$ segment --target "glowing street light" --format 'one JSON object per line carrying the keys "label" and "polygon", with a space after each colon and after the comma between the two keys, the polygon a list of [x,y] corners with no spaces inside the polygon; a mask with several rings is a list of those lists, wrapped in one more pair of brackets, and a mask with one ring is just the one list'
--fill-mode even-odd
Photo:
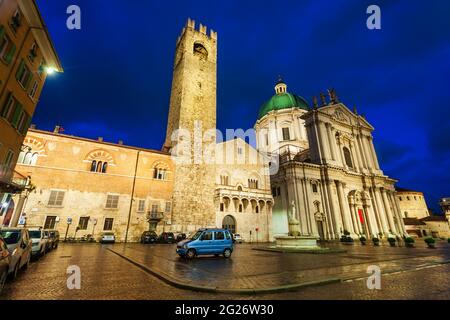
{"label": "glowing street light", "polygon": [[47,74],[50,75],[54,74],[57,70],[55,68],[51,67],[46,67],[46,69],[45,69]]}

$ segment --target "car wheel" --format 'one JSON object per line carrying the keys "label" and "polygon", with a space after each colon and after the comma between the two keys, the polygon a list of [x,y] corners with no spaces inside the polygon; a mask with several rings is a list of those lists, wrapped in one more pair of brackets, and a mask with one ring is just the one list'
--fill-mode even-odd
{"label": "car wheel", "polygon": [[231,255],[232,251],[229,249],[225,249],[223,253],[223,255],[225,258],[229,258]]}
{"label": "car wheel", "polygon": [[186,253],[186,257],[189,259],[191,259],[195,258],[196,255],[196,251],[193,249],[189,249]]}
{"label": "car wheel", "polygon": [[0,294],[3,290],[6,282],[7,276],[7,274],[9,273],[5,272],[0,279]]}
{"label": "car wheel", "polygon": [[19,260],[16,265],[13,272],[13,278],[16,279],[18,275],[20,267],[20,260]]}
{"label": "car wheel", "polygon": [[27,262],[24,267],[26,268],[24,269],[28,269],[28,268],[30,264],[31,258],[31,254],[30,254],[28,259]]}

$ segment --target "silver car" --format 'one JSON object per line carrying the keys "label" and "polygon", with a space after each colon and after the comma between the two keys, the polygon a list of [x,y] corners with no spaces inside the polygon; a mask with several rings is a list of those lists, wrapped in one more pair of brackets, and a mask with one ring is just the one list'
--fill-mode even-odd
{"label": "silver car", "polygon": [[40,228],[30,228],[29,231],[29,235],[31,239],[32,243],[32,255],[35,256],[40,256],[45,255],[48,249],[48,237],[44,231]]}
{"label": "silver car", "polygon": [[28,230],[23,228],[2,228],[0,231],[0,235],[6,243],[7,248],[11,255],[11,259],[9,269],[9,273],[13,275],[14,279],[17,276],[21,268],[25,267],[26,268],[29,266],[31,258],[32,242],[29,236]]}

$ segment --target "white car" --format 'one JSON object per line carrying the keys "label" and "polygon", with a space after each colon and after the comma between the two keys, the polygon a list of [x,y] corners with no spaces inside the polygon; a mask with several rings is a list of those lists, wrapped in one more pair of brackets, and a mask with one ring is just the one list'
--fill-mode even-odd
{"label": "white car", "polygon": [[113,232],[105,232],[101,235],[99,243],[115,243],[115,236]]}
{"label": "white car", "polygon": [[243,241],[243,240],[240,234],[233,234],[233,237],[236,243],[242,243]]}
{"label": "white car", "polygon": [[46,233],[40,228],[30,228],[29,231],[29,235],[31,239],[32,243],[32,255],[35,256],[40,256],[44,255],[47,251],[48,245],[48,237]]}

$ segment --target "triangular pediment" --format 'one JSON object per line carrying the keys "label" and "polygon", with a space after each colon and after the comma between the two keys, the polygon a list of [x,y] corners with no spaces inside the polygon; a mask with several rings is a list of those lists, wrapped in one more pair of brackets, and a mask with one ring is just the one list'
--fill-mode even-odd
{"label": "triangular pediment", "polygon": [[325,113],[330,116],[336,121],[341,123],[353,126],[360,125],[368,129],[372,130],[374,129],[366,119],[360,115],[356,114],[348,109],[343,103],[339,103],[319,108],[320,112]]}

